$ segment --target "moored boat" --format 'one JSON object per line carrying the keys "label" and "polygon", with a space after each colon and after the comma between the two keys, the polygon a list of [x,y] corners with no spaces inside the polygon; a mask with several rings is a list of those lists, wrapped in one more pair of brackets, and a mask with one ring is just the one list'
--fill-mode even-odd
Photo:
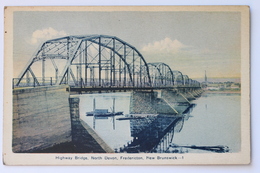
{"label": "moored boat", "polygon": [[101,117],[107,117],[112,116],[123,115],[123,111],[118,112],[114,112],[115,103],[115,99],[113,99],[113,108],[112,112],[109,112],[108,109],[96,109],[95,106],[95,99],[93,99],[93,111],[89,112],[86,112],[86,116],[90,116]]}

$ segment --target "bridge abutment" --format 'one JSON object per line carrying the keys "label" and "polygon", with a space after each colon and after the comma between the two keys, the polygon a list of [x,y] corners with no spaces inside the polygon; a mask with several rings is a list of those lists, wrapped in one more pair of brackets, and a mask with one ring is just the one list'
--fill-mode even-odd
{"label": "bridge abutment", "polygon": [[42,87],[21,89],[17,89],[13,90],[13,137],[12,146],[13,152],[17,153],[26,152],[31,152],[48,148],[54,145],[69,142],[71,141],[71,126],[70,121],[69,106],[68,101],[69,93],[65,91],[65,87],[63,86],[55,87]]}

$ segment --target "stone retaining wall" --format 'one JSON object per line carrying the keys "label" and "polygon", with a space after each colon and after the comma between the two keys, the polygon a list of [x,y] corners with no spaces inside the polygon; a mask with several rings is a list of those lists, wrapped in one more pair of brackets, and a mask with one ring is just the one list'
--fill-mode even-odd
{"label": "stone retaining wall", "polygon": [[68,100],[69,94],[66,90],[66,86],[60,86],[56,87],[52,86],[53,87],[42,87],[21,89],[17,89],[13,90],[13,142],[12,146],[15,153],[26,152],[30,152],[47,148],[52,147],[53,145],[71,141],[71,124],[69,110],[69,105]]}

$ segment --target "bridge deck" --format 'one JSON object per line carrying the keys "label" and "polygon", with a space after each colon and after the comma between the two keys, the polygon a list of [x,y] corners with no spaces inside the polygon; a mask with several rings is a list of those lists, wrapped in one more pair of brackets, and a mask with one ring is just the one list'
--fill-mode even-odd
{"label": "bridge deck", "polygon": [[172,87],[88,87],[84,88],[78,87],[70,87],[66,88],[66,91],[73,92],[79,92],[77,93],[86,92],[97,92],[108,91],[106,92],[112,91],[110,92],[119,91],[124,91],[141,90],[139,91],[148,90],[153,91],[153,90],[170,89],[198,89],[202,87],[180,86],[174,86]]}

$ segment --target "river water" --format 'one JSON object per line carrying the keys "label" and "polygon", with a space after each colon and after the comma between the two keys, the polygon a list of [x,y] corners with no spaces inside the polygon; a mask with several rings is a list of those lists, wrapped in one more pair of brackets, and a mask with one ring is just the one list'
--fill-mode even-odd
{"label": "river water", "polygon": [[[80,118],[89,124],[108,145],[117,152],[129,151],[131,150],[121,150],[133,144],[139,136],[135,136],[136,132],[145,131],[145,135],[141,135],[143,139],[147,137],[148,142],[142,139],[140,144],[147,144],[147,149],[147,151],[143,150],[141,152],[147,152],[148,150],[154,152],[169,152],[186,153],[184,152],[194,153],[215,152],[213,151],[205,150],[204,147],[224,146],[229,148],[228,152],[239,152],[241,143],[240,132],[240,94],[212,93],[203,93],[200,97],[193,101],[194,107],[187,111],[183,115],[180,119],[165,117],[161,115],[157,117],[149,117],[139,120],[118,120],[118,118],[123,118],[128,115],[129,117],[131,93],[129,92],[122,93],[113,93],[91,94],[86,94],[80,95]],[[167,138],[168,145],[166,150],[157,150],[158,138],[162,132],[162,125],[170,121],[178,122],[174,124],[175,130],[171,127],[172,133],[172,137]],[[90,112],[93,111],[93,100],[95,100],[96,109],[107,109],[112,113],[113,105],[113,99],[115,99],[115,112],[123,110],[124,114],[116,117],[100,117],[86,116],[86,112]],[[152,151],[148,146],[148,144],[155,145]],[[197,148],[192,148],[192,146],[196,146]],[[177,125],[179,129],[176,131]]]}
{"label": "river water", "polygon": [[[210,146],[221,145],[228,146],[230,150],[229,152],[240,152],[241,139],[240,126],[241,121],[240,110],[240,94],[225,94],[203,93],[201,97],[194,101],[196,106],[191,113],[192,117],[185,121],[181,132],[174,135],[173,143],[179,145],[183,145]],[[200,152],[202,151],[197,151],[193,150],[193,152]]]}

